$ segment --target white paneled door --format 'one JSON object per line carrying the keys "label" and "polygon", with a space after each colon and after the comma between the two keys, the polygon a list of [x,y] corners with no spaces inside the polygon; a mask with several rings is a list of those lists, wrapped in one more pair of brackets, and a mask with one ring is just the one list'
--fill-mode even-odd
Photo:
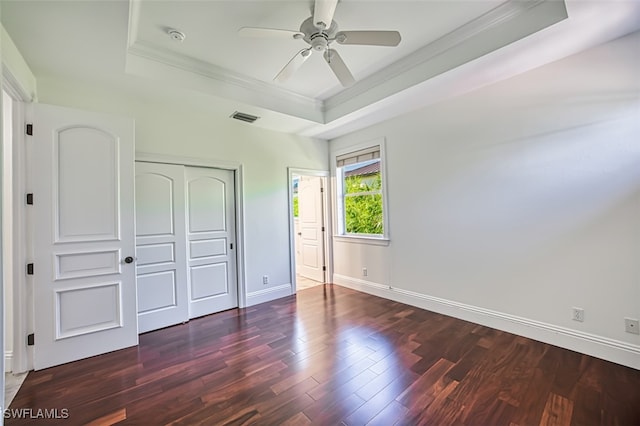
{"label": "white paneled door", "polygon": [[168,164],[136,162],[136,240],[139,330],[145,332],[187,321],[193,318],[233,308],[238,306],[237,294],[235,243],[235,192],[233,171]]}
{"label": "white paneled door", "polygon": [[324,238],[323,229],[322,178],[314,176],[300,176],[298,195],[299,205],[300,253],[301,257],[299,265],[299,274],[305,277],[320,282],[324,282]]}
{"label": "white paneled door", "polygon": [[140,333],[158,329],[183,322],[188,319],[188,298],[186,282],[185,219],[184,167],[180,165],[136,162],[135,171],[136,205],[136,250],[137,262],[136,266],[138,297],[138,328]]}
{"label": "white paneled door", "polygon": [[31,178],[34,191],[33,209],[35,335],[34,368],[39,369],[135,345],[138,341],[134,255],[134,120],[40,104],[35,104]]}
{"label": "white paneled door", "polygon": [[187,252],[190,319],[216,312],[237,307],[238,303],[237,299],[235,241],[235,201],[234,171],[194,167],[185,167],[186,182]]}

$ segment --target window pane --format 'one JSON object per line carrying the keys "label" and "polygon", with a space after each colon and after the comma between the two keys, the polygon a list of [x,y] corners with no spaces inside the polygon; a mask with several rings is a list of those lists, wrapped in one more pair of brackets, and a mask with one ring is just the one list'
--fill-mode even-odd
{"label": "window pane", "polygon": [[345,225],[346,233],[351,234],[383,234],[382,194],[373,194],[371,195],[361,195],[345,196],[344,200],[345,220]]}
{"label": "window pane", "polygon": [[345,178],[344,190],[345,194],[352,194],[366,192],[376,191],[380,191],[382,186],[381,183],[381,175],[378,171],[378,173],[366,176],[354,176]]}
{"label": "window pane", "polygon": [[380,146],[376,145],[368,148],[342,155],[336,158],[338,166],[336,172],[339,180],[337,187],[339,196],[338,203],[338,210],[341,220],[338,227],[339,233],[343,235],[359,235],[384,236],[383,197],[383,184],[382,180]]}
{"label": "window pane", "polygon": [[344,193],[348,194],[381,190],[382,186],[380,167],[380,161],[378,158],[377,160],[369,161],[345,167],[344,170]]}

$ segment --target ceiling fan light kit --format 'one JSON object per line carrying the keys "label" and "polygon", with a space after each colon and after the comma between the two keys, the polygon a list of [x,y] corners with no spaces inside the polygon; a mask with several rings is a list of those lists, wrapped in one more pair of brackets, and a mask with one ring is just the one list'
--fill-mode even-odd
{"label": "ceiling fan light kit", "polygon": [[331,47],[331,43],[335,42],[342,45],[359,45],[395,47],[401,42],[401,34],[397,31],[377,31],[373,30],[357,31],[338,31],[338,24],[333,19],[338,0],[315,0],[313,15],[302,22],[299,31],[284,30],[267,28],[244,27],[239,30],[239,34],[243,36],[276,39],[292,39],[297,40],[301,39],[311,46],[299,51],[276,76],[274,80],[281,83],[289,79],[308,58],[313,51],[322,52],[325,60],[337,78],[344,87],[349,87],[355,83],[355,79],[337,51]]}

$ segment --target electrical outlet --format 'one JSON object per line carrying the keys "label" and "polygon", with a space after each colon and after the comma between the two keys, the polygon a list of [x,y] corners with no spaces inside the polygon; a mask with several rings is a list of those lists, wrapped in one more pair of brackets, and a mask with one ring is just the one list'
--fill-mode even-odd
{"label": "electrical outlet", "polygon": [[640,334],[640,324],[638,319],[626,318],[625,319],[625,331],[628,333],[636,334]]}
{"label": "electrical outlet", "polygon": [[368,271],[366,267],[363,267],[362,270],[362,275],[366,277],[367,275],[368,277]]}
{"label": "electrical outlet", "polygon": [[263,283],[263,285],[268,285],[269,283],[269,279],[268,275],[263,275],[262,279]]}
{"label": "electrical outlet", "polygon": [[583,322],[584,320],[584,310],[581,308],[573,307],[572,314],[572,318],[574,321]]}

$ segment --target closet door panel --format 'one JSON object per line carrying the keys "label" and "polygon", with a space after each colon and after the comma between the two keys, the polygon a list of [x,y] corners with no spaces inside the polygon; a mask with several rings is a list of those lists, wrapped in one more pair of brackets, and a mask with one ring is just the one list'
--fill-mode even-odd
{"label": "closet door panel", "polygon": [[190,317],[194,318],[232,308],[238,307],[237,292],[235,245],[236,232],[235,225],[235,191],[233,171],[198,167],[185,167],[186,180],[187,220],[187,239],[189,250],[187,250],[187,265],[188,269]]}
{"label": "closet door panel", "polygon": [[189,317],[186,260],[184,167],[179,165],[140,162],[136,162],[136,237],[138,309],[139,334],[187,321]]}

